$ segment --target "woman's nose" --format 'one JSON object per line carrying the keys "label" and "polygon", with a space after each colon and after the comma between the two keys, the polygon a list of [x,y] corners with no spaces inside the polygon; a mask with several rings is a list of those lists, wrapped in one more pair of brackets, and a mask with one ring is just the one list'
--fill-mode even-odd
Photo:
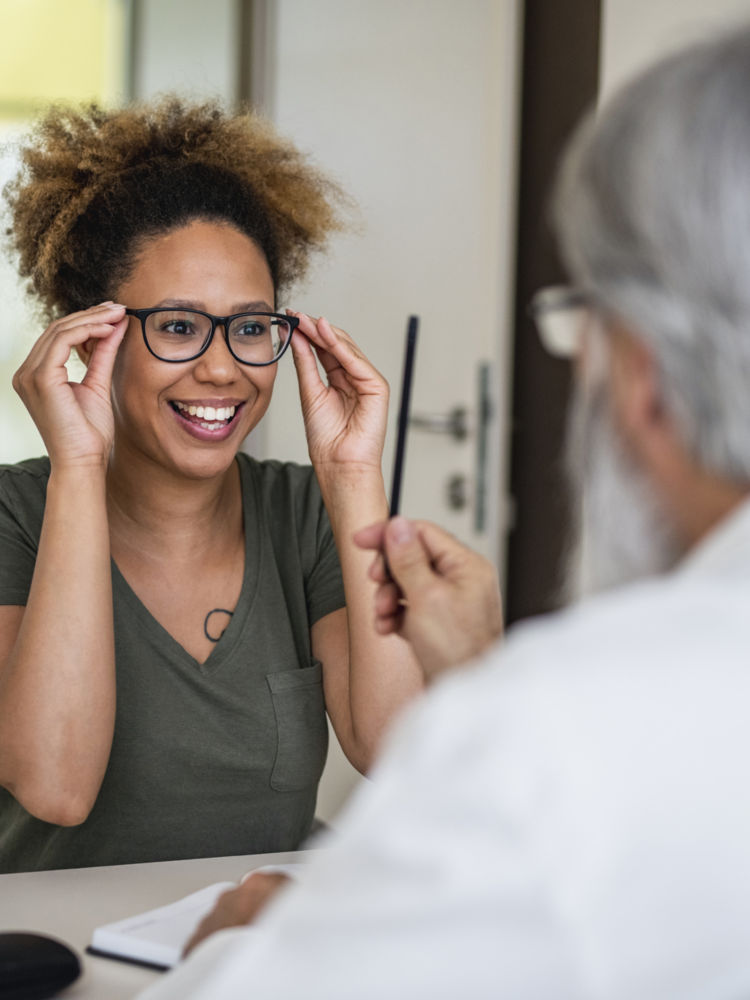
{"label": "woman's nose", "polygon": [[236,376],[238,364],[229,349],[225,338],[223,326],[217,325],[208,348],[196,361],[195,371],[196,377],[200,380],[215,382],[224,382],[233,380]]}

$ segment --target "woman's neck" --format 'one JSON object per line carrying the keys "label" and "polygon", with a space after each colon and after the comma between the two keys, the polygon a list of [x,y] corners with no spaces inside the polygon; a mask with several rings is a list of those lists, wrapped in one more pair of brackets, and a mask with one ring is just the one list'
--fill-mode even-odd
{"label": "woman's neck", "polygon": [[113,546],[146,547],[152,554],[190,552],[197,555],[233,541],[242,530],[242,508],[239,464],[235,461],[221,475],[206,479],[191,479],[174,475],[171,471],[154,465],[147,475],[134,475],[128,462],[120,462],[114,454],[108,469],[107,484],[108,513]]}

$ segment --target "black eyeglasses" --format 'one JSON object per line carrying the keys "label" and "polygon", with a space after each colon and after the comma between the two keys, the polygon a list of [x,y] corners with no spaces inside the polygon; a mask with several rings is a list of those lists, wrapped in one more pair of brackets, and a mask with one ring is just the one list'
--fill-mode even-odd
{"label": "black eyeglasses", "polygon": [[226,344],[232,356],[243,365],[264,366],[277,362],[289,345],[294,330],[300,321],[297,317],[273,313],[240,313],[227,316],[216,316],[201,311],[158,307],[145,309],[125,309],[126,313],[139,319],[146,347],[153,356],[168,363],[179,363],[196,359],[208,350],[218,326],[223,327]]}

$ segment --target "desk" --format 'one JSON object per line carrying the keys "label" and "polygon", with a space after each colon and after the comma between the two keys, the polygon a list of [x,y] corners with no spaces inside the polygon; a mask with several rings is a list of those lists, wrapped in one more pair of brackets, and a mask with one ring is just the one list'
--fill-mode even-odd
{"label": "desk", "polygon": [[295,862],[305,857],[308,852],[296,852],[141,864],[0,875],[0,930],[26,930],[49,934],[62,940],[77,952],[82,963],[82,975],[62,996],[67,1000],[122,1000],[130,998],[161,974],[152,970],[112,960],[86,955],[84,951],[96,926],[124,918],[168,903],[214,882],[239,880],[245,872],[266,864]]}

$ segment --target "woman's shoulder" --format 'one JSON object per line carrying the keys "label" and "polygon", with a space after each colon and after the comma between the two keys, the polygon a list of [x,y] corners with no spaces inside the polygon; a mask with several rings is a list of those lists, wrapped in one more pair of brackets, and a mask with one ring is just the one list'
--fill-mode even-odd
{"label": "woman's shoulder", "polygon": [[243,502],[247,521],[252,518],[260,524],[264,524],[273,537],[281,530],[286,542],[292,534],[300,545],[307,539],[316,551],[320,542],[330,534],[330,527],[313,466],[273,459],[258,460],[242,453],[239,458],[243,487]]}
{"label": "woman's shoulder", "polygon": [[45,508],[47,487],[50,471],[49,459],[45,456],[12,464],[0,465],[0,532],[5,537],[15,536],[20,532],[26,539],[37,539],[40,531]]}
{"label": "woman's shoulder", "polygon": [[15,495],[22,494],[36,495],[45,493],[50,473],[50,463],[47,455],[13,464],[0,464],[0,494],[4,495],[11,494]]}
{"label": "woman's shoulder", "polygon": [[320,503],[320,493],[314,471],[311,465],[273,459],[258,460],[244,453],[239,453],[238,459],[244,484],[253,483],[262,496],[267,498],[272,496],[277,503],[282,497],[287,497],[290,501],[298,503],[312,500],[316,506]]}

